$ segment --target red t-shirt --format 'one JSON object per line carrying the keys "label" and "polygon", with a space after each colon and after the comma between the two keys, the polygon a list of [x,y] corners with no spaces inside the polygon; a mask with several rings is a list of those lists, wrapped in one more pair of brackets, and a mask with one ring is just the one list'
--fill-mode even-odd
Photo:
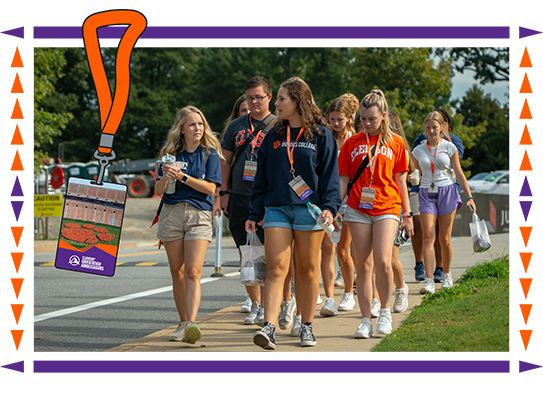
{"label": "red t-shirt", "polygon": [[[375,165],[372,188],[376,189],[375,197],[372,209],[360,208],[360,200],[363,187],[369,187],[371,174],[369,163],[351,190],[347,203],[351,207],[365,214],[372,216],[377,216],[385,214],[394,214],[400,216],[401,199],[397,185],[394,179],[394,174],[408,172],[408,160],[404,142],[400,136],[392,135],[391,139],[379,147],[379,152],[375,158]],[[348,176],[351,181],[368,152],[368,144],[366,135],[361,132],[344,141],[339,157],[339,174]],[[377,144],[379,135],[369,136],[370,148]]]}

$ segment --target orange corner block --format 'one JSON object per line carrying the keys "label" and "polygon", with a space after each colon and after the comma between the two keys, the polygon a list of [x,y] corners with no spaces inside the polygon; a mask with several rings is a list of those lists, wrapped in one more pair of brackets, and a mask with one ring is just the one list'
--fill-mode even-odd
{"label": "orange corner block", "polygon": [[28,335],[28,329],[26,325],[26,319],[28,312],[28,302],[25,297],[28,286],[28,276],[26,272],[26,266],[28,259],[28,251],[26,247],[26,241],[28,234],[28,225],[25,221],[18,224],[8,221],[0,221],[0,252],[2,259],[2,269],[0,269],[0,320],[4,329],[0,329],[0,351],[17,356],[25,352]]}
{"label": "orange corner block", "polygon": [[539,280],[534,278],[538,274],[542,264],[540,255],[537,249],[541,248],[541,232],[543,228],[543,221],[533,221],[528,224],[524,224],[518,221],[515,227],[515,231],[517,238],[517,249],[515,252],[515,258],[517,266],[517,274],[515,278],[515,285],[517,293],[517,300],[515,303],[515,312],[517,319],[517,326],[515,329],[515,335],[518,352],[525,356],[534,354],[543,350],[543,343],[541,340],[541,331],[543,328],[543,312],[540,308],[536,306],[540,301],[539,291],[540,293]]}
{"label": "orange corner block", "polygon": [[541,72],[541,66],[543,63],[543,49],[530,43],[524,43],[518,47],[515,63],[515,68],[517,72],[517,80],[515,86],[515,95],[517,98],[517,107],[515,113],[515,120],[517,124],[517,132],[515,140],[515,146],[517,149],[517,158],[515,166],[515,171],[519,176],[525,173],[535,176],[543,176],[543,166],[536,157],[533,157],[533,149],[543,146],[543,137],[538,134],[538,129],[534,124],[534,116],[541,115],[541,93],[543,93],[543,75]]}
{"label": "orange corner block", "polygon": [[0,48],[0,91],[0,130],[3,134],[0,149],[0,176],[11,176],[18,173],[24,176],[28,175],[28,162],[26,156],[26,150],[28,146],[28,138],[26,128],[28,120],[28,112],[26,102],[28,94],[28,84],[26,78],[26,73],[28,69],[28,61],[26,51],[26,47],[19,43],[14,43]]}

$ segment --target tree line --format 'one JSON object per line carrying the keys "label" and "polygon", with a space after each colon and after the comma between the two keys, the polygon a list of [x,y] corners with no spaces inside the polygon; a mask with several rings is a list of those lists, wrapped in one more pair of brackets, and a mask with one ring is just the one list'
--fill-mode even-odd
{"label": "tree line", "polygon": [[[118,159],[143,159],[156,157],[178,109],[190,104],[202,109],[214,132],[221,132],[236,100],[243,93],[245,82],[254,75],[262,75],[269,80],[273,87],[272,110],[279,85],[289,77],[298,76],[306,81],[311,88],[316,102],[324,112],[330,101],[348,91],[360,98],[375,88],[383,90],[392,110],[399,114],[407,137],[411,143],[422,130],[424,115],[437,108],[448,109],[452,117],[453,132],[461,138],[465,147],[463,167],[468,176],[477,172],[508,168],[509,141],[508,106],[490,97],[476,83],[459,99],[451,99],[452,77],[468,69],[474,71],[477,82],[484,83],[508,80],[508,49],[481,48],[144,48],[135,48],[131,57],[130,74],[131,82],[129,99],[123,119],[115,136],[114,148]],[[100,121],[96,91],[83,48],[35,48],[35,162],[36,170],[45,158],[58,158],[59,143],[65,142],[63,162],[89,162],[99,143]],[[104,48],[102,52],[105,70],[114,92],[116,48]]]}

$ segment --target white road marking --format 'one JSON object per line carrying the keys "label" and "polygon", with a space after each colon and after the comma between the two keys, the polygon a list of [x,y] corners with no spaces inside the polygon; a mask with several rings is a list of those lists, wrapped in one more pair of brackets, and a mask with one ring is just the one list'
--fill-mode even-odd
{"label": "white road marking", "polygon": [[[82,311],[85,311],[90,309],[113,304],[125,301],[153,295],[173,290],[171,285],[166,287],[160,288],[127,295],[99,301],[72,307],[51,312],[35,316],[34,319],[34,323],[39,322],[53,318],[63,316]],[[201,284],[212,282],[221,278],[201,278]],[[228,277],[239,275],[239,271],[231,273],[224,275]]]}

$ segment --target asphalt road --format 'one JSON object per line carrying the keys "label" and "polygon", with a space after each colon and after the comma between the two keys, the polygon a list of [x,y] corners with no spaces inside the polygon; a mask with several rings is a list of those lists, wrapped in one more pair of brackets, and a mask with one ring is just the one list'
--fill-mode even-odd
{"label": "asphalt road", "polygon": [[[103,351],[177,324],[179,319],[173,302],[170,273],[165,252],[155,246],[120,249],[118,258],[119,262],[113,278],[58,269],[54,267],[55,252],[35,252],[34,333],[34,352],[52,352]],[[236,264],[238,251],[232,244],[227,243],[222,249],[224,259],[234,260],[220,267],[224,277],[210,278],[215,272],[215,249],[213,243],[208,250],[202,276],[202,301],[197,318],[244,301],[245,289],[239,280],[239,268]]]}

